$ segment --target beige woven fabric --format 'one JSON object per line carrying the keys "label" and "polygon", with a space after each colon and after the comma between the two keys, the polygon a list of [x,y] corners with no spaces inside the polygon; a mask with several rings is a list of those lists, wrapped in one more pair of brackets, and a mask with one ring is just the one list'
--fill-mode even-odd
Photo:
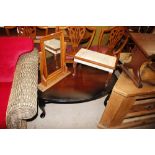
{"label": "beige woven fabric", "polygon": [[22,55],[19,59],[17,63],[13,82],[9,100],[6,114],[6,118],[7,128],[26,128],[26,119],[29,119],[36,115],[37,111],[37,94],[38,74],[38,53],[37,49],[35,49],[30,53],[29,53]]}

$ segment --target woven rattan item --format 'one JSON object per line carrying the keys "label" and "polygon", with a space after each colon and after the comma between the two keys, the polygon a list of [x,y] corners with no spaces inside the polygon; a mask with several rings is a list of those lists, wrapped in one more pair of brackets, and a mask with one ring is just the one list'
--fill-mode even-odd
{"label": "woven rattan item", "polygon": [[27,126],[26,120],[31,118],[35,116],[37,112],[37,92],[38,72],[38,53],[37,49],[35,49],[30,53],[29,53],[22,55],[19,59],[17,63],[13,82],[10,96],[7,109],[6,116],[7,128],[26,128]]}

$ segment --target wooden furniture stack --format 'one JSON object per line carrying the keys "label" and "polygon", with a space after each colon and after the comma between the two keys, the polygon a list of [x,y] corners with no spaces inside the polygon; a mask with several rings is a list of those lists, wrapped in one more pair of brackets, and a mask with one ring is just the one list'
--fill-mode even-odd
{"label": "wooden furniture stack", "polygon": [[[109,99],[108,103],[100,120],[98,126],[100,128],[130,128],[140,126],[142,126],[154,123],[155,125],[155,72],[150,69],[151,68],[145,67],[142,72],[142,81],[146,81],[144,82],[143,83],[143,88],[137,88],[133,83],[131,79],[124,73],[121,74],[113,89],[112,93]],[[147,84],[150,83],[152,84]]]}
{"label": "wooden furniture stack", "polygon": [[[132,57],[131,61],[122,65],[121,66],[122,70],[130,77],[136,86],[140,88],[144,86],[142,84],[140,70],[143,64],[150,61],[153,61],[154,58],[155,60],[155,43],[154,45],[155,39],[155,34],[143,33],[130,33],[130,37],[134,42],[136,46],[131,50],[132,56]],[[153,69],[151,70],[155,70],[155,63],[153,62],[150,65],[150,67]],[[132,70],[134,74],[131,73],[131,69]]]}
{"label": "wooden furniture stack", "polygon": [[[40,38],[44,36],[48,35],[48,29],[51,27],[45,26],[6,26],[4,27],[7,35],[10,36],[15,36],[13,35],[18,36],[20,36],[29,37],[33,39],[34,43],[40,43]],[[39,31],[43,33],[41,36],[37,34],[37,30],[41,30]],[[15,30],[14,34],[13,32],[12,34],[13,30]]]}

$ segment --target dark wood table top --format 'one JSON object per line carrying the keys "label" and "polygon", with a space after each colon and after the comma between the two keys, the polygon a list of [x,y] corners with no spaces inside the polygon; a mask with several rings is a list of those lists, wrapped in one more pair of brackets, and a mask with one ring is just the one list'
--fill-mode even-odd
{"label": "dark wood table top", "polygon": [[[107,72],[90,67],[82,65],[80,67],[80,64],[77,68],[77,74],[74,78],[71,74],[58,83],[53,86],[44,92],[39,91],[38,94],[39,98],[49,101],[52,103],[78,103],[93,100],[99,98],[108,94],[112,89],[117,79],[115,75],[112,78],[112,79],[107,88],[105,88],[105,82],[108,74],[107,73]],[[70,68],[68,69],[72,71],[72,67],[68,67]]]}
{"label": "dark wood table top", "polygon": [[154,55],[155,55],[155,34],[145,33],[130,33],[130,35],[132,39],[139,48],[145,55],[146,57],[150,57]]}

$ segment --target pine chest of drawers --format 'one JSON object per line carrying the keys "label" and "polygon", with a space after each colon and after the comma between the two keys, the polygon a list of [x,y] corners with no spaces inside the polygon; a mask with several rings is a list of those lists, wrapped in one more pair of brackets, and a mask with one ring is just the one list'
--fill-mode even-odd
{"label": "pine chest of drawers", "polygon": [[[147,68],[143,71],[142,76],[142,80],[147,82],[143,82],[143,87],[141,88],[137,88],[129,78],[123,73],[120,76],[113,89],[112,93],[110,97],[107,105],[103,113],[98,125],[99,128],[130,128],[138,126],[142,126],[148,124],[155,124],[155,73],[151,69]],[[150,84],[147,83],[152,83]]]}

